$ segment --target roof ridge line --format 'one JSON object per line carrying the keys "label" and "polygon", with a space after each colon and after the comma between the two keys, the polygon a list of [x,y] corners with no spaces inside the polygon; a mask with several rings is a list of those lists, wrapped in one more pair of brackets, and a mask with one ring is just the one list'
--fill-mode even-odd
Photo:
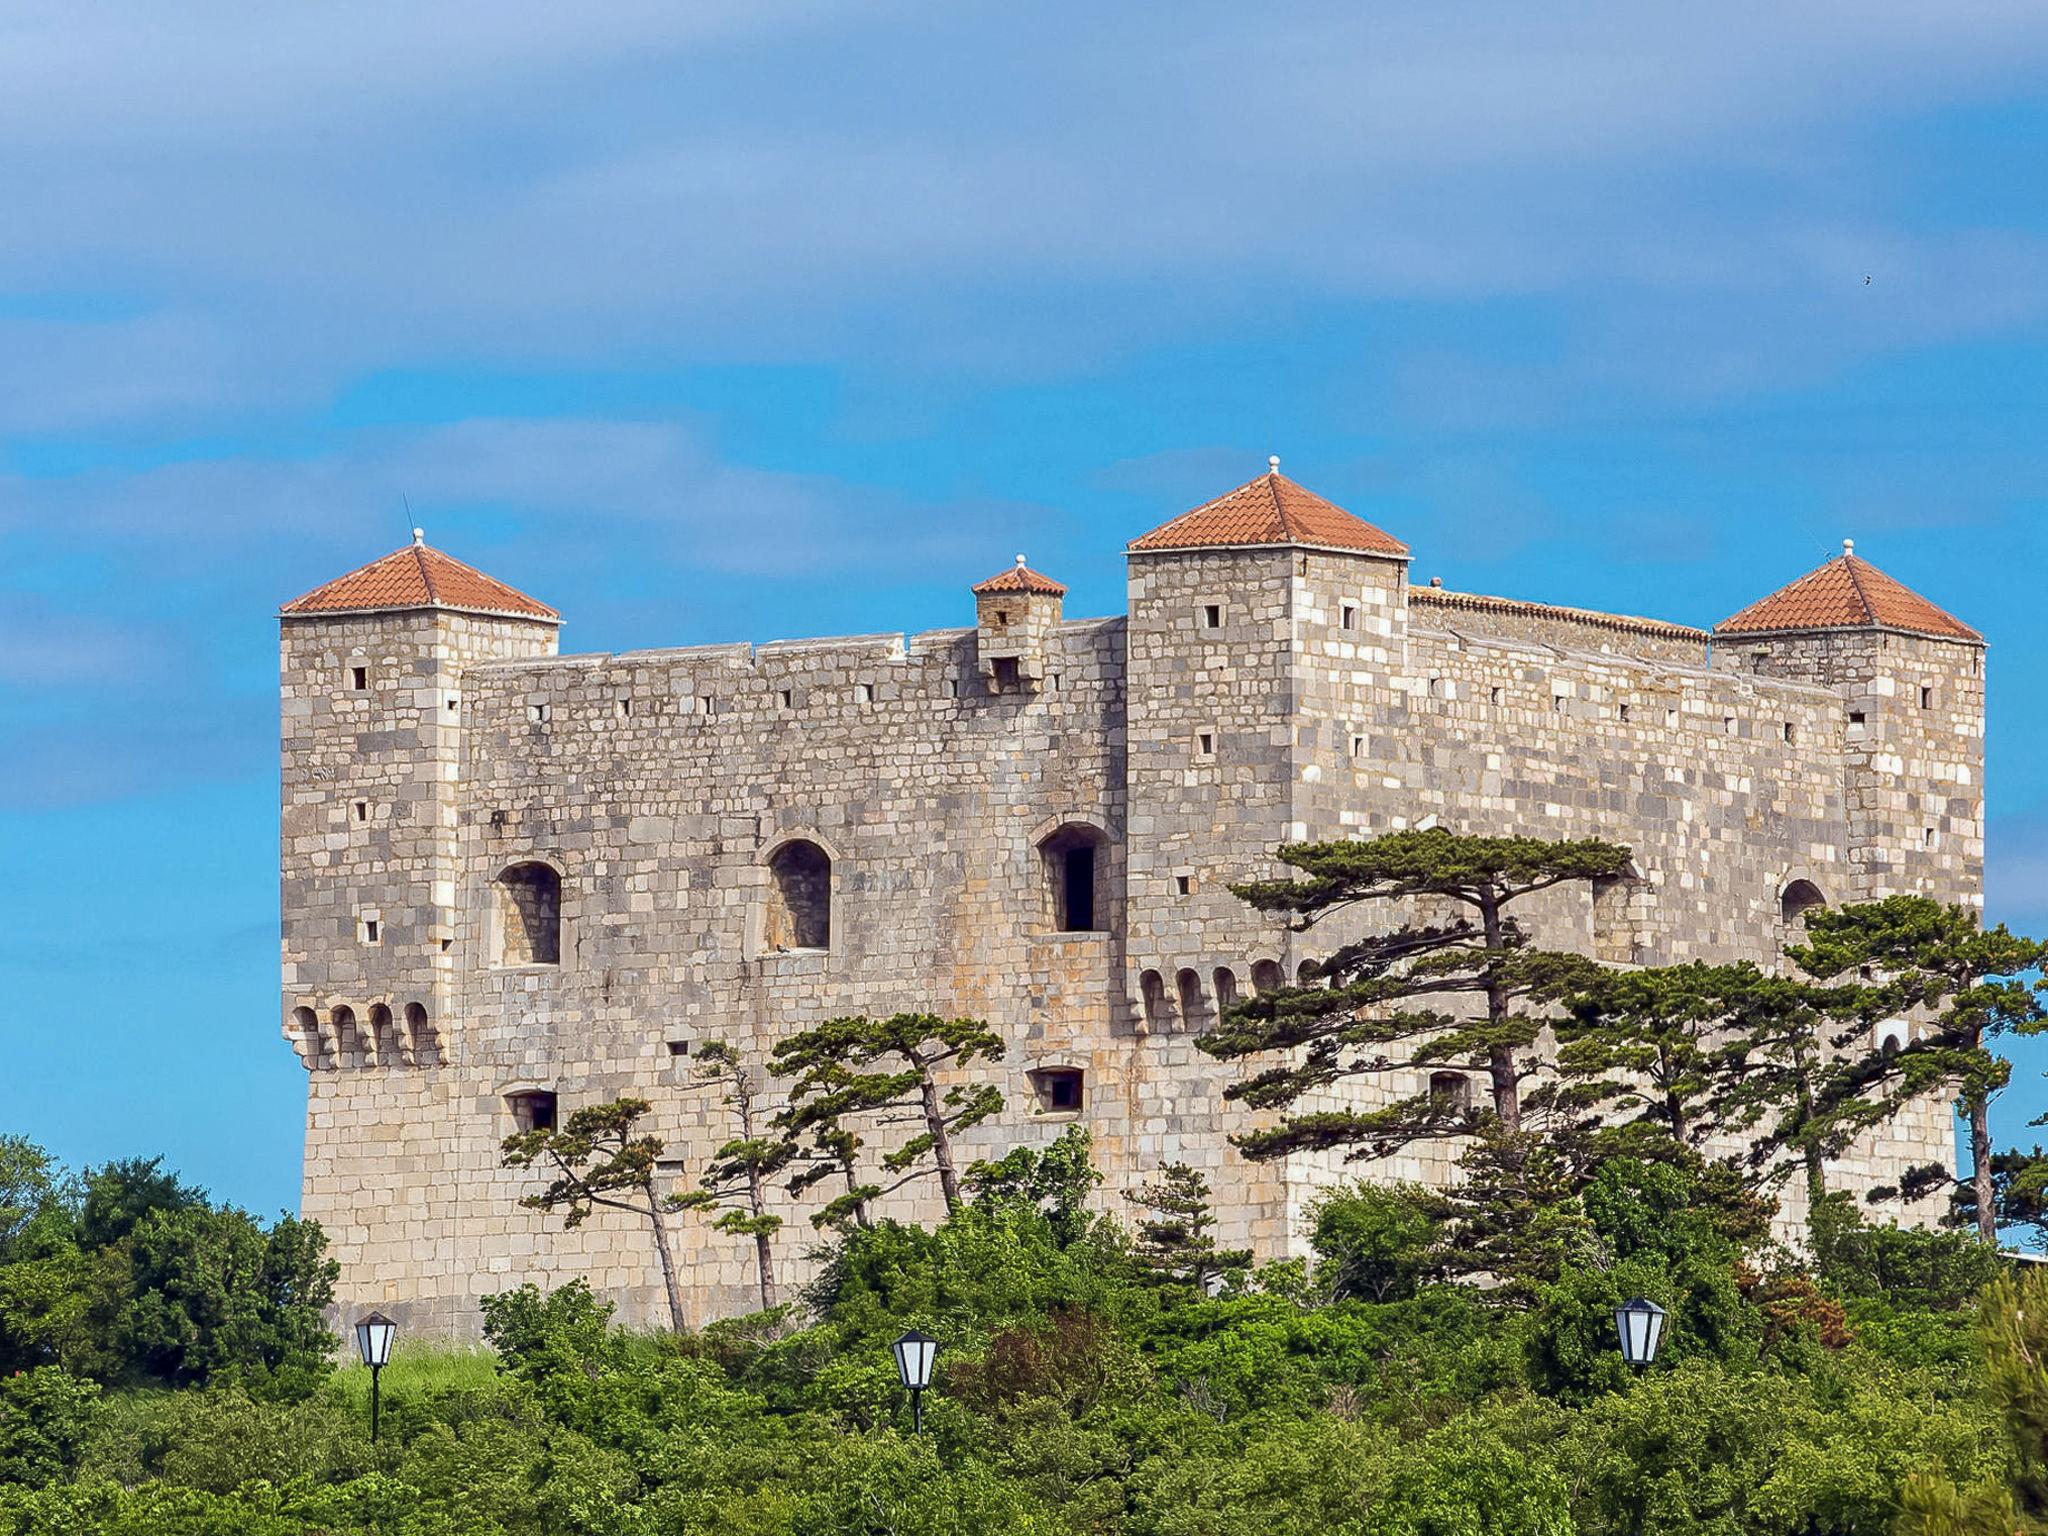
{"label": "roof ridge line", "polygon": [[1840,558],[1868,622],[1878,623],[1877,613],[1857,571],[1858,561],[1853,554],[1845,552]]}
{"label": "roof ridge line", "polygon": [[442,600],[435,586],[430,568],[425,558],[426,546],[421,542],[410,545],[410,551],[414,557],[423,584],[430,600],[437,604]]}

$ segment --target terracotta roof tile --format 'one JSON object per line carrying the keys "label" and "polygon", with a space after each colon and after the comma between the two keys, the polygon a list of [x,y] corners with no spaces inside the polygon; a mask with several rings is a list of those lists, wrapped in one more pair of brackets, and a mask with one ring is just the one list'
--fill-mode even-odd
{"label": "terracotta roof tile", "polygon": [[1411,586],[1407,591],[1410,602],[1449,609],[1570,622],[1597,628],[1662,638],[1706,642],[1711,636],[1704,630],[1667,621],[1629,615],[1611,614],[1592,610],[1427,587]]}
{"label": "terracotta roof tile", "polygon": [[1064,585],[1027,567],[1021,554],[1015,565],[976,585],[971,589],[974,595],[996,595],[1008,593],[1020,593],[1063,597],[1068,589]]}
{"label": "terracotta roof tile", "polygon": [[1982,635],[1854,554],[1852,545],[1845,544],[1845,553],[1717,625],[1714,633],[1721,636],[1802,630],[1877,627],[1980,643]]}
{"label": "terracotta roof tile", "polygon": [[1301,545],[1349,550],[1394,557],[1407,557],[1408,547],[1399,540],[1279,474],[1276,460],[1274,470],[1141,536],[1127,547],[1133,553],[1218,547]]}
{"label": "terracotta roof tile", "polygon": [[521,617],[559,622],[558,612],[450,556],[418,541],[331,581],[282,606],[281,616],[436,608]]}

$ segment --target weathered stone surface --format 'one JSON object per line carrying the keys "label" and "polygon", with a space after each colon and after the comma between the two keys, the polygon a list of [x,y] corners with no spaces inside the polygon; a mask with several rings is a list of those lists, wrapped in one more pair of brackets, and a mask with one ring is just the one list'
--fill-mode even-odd
{"label": "weathered stone surface", "polygon": [[[1060,622],[1056,600],[980,599],[973,630],[561,658],[551,624],[438,610],[286,618],[282,636],[284,1029],[309,1070],[304,1212],[326,1224],[343,1265],[343,1308],[378,1305],[415,1327],[471,1333],[480,1293],[583,1276],[639,1319],[663,1310],[645,1233],[605,1212],[571,1233],[517,1206],[531,1181],[497,1167],[515,1092],[554,1091],[562,1112],[629,1091],[646,1098],[683,1177],[731,1133],[715,1101],[690,1089],[690,1049],[729,1038],[757,1063],[782,1034],[837,1014],[919,1008],[987,1017],[1008,1036],[1004,1116],[969,1139],[969,1157],[1048,1140],[1077,1119],[1093,1131],[1108,1204],[1166,1159],[1206,1167],[1216,1185],[1223,1240],[1288,1251],[1316,1187],[1345,1173],[1442,1181],[1455,1149],[1426,1146],[1366,1170],[1327,1163],[1246,1166],[1225,1142],[1241,1113],[1220,1098],[1231,1071],[1193,1048],[1223,997],[1277,980],[1395,914],[1360,912],[1300,935],[1243,907],[1227,882],[1275,872],[1278,843],[1427,826],[1630,842],[1639,878],[1594,894],[1561,891],[1531,908],[1538,939],[1624,963],[1773,956],[1789,936],[1780,899],[1800,879],[1834,902],[1910,890],[1981,902],[1983,687],[1981,647],[1877,631],[1722,643],[1711,657],[1663,631],[1410,599],[1401,560],[1274,547],[1133,555],[1127,618]],[[692,1309],[700,1319],[751,1305],[749,1249],[686,1217],[677,1224]],[[1845,1158],[1841,1178],[1866,1185],[1953,1155],[1946,1110],[1932,1099]],[[1059,932],[1061,849],[1088,843],[1098,932]],[[535,929],[548,887],[500,876],[537,864],[560,883],[553,964]],[[1033,1072],[1082,1071],[1080,1110],[1045,1108]],[[1353,1096],[1415,1092],[1430,1069]],[[790,1270],[808,1211],[791,1205]]]}

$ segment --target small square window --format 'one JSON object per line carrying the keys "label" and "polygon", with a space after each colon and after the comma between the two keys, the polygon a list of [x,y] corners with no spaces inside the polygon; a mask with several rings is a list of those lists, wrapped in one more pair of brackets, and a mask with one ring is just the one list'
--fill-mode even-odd
{"label": "small square window", "polygon": [[1567,696],[1562,694],[1553,694],[1553,713],[1565,713],[1567,703]]}
{"label": "small square window", "polygon": [[1724,734],[1736,734],[1738,727],[1737,717],[1727,715],[1724,719]]}
{"label": "small square window", "polygon": [[1206,604],[1203,608],[1203,627],[1207,629],[1217,629],[1221,627],[1222,621],[1222,609],[1220,604]]}
{"label": "small square window", "polygon": [[1020,675],[1018,659],[1011,657],[994,658],[992,670],[994,687],[999,691],[1010,692],[1015,691],[1019,688]]}
{"label": "small square window", "polygon": [[1346,631],[1353,631],[1357,629],[1358,608],[1356,604],[1343,603],[1340,610],[1340,628]]}
{"label": "small square window", "polygon": [[666,1050],[668,1055],[673,1058],[687,1057],[690,1052],[690,1041],[686,1039],[671,1039],[666,1042]]}
{"label": "small square window", "polygon": [[1350,739],[1350,755],[1354,760],[1363,759],[1366,754],[1366,737],[1362,735],[1353,735]]}
{"label": "small square window", "polygon": [[447,953],[452,950],[453,938],[449,936],[442,936],[439,941],[439,948],[442,953]]}
{"label": "small square window", "polygon": [[1057,672],[1050,672],[1047,676],[1047,691],[1052,692],[1059,692],[1061,687],[1061,674]]}
{"label": "small square window", "polygon": [[995,620],[998,625],[1007,625],[1009,621],[1009,614],[1007,610],[997,609],[995,615]]}
{"label": "small square window", "polygon": [[620,718],[630,718],[633,712],[633,700],[628,696],[620,696],[615,701],[615,715]]}
{"label": "small square window", "polygon": [[779,691],[779,708],[785,713],[794,711],[794,693],[792,689],[785,688]]}
{"label": "small square window", "polygon": [[454,714],[459,712],[459,700],[457,696],[450,695],[445,702],[446,713]]}
{"label": "small square window", "polygon": [[959,683],[957,678],[949,676],[944,679],[944,696],[948,698],[957,698],[959,694]]}
{"label": "small square window", "polygon": [[1215,751],[1215,737],[1213,732],[1202,732],[1197,734],[1197,756],[1213,756]]}
{"label": "small square window", "polygon": [[1193,876],[1185,874],[1179,874],[1174,877],[1177,894],[1184,896],[1191,894],[1193,886]]}
{"label": "small square window", "polygon": [[1489,701],[1492,706],[1499,706],[1503,704],[1505,696],[1505,691],[1500,685],[1494,685],[1489,688]]}
{"label": "small square window", "polygon": [[1867,720],[1866,711],[1856,710],[1849,712],[1848,719],[1849,726],[1853,732],[1860,731],[1865,727]]}
{"label": "small square window", "polygon": [[716,697],[709,695],[699,696],[699,712],[707,717],[716,715],[718,711]]}
{"label": "small square window", "polygon": [[1930,849],[1935,848],[1938,843],[1938,836],[1937,829],[1932,826],[1928,826],[1923,829],[1923,847]]}
{"label": "small square window", "polygon": [[527,706],[528,717],[530,722],[537,723],[547,723],[551,717],[551,706],[544,702],[533,702]]}
{"label": "small square window", "polygon": [[1440,677],[1432,677],[1428,679],[1427,690],[1430,697],[1440,699],[1447,697],[1447,691],[1445,680]]}
{"label": "small square window", "polygon": [[1919,688],[1919,707],[1924,710],[1933,708],[1934,691],[1931,686],[1923,685]]}
{"label": "small square window", "polygon": [[368,689],[368,670],[366,666],[353,666],[349,669],[352,690],[361,691]]}
{"label": "small square window", "polygon": [[381,923],[378,918],[366,915],[359,919],[359,939],[365,945],[379,945],[381,937]]}
{"label": "small square window", "polygon": [[368,819],[369,806],[367,800],[357,800],[352,803],[353,820],[359,823],[365,823]]}
{"label": "small square window", "polygon": [[856,685],[856,700],[862,704],[873,704],[875,696],[875,689],[873,684],[869,682],[862,682]]}
{"label": "small square window", "polygon": [[1667,728],[1677,728],[1680,718],[1680,711],[1675,707],[1667,707],[1665,711],[1665,724]]}
{"label": "small square window", "polygon": [[1029,1074],[1039,1112],[1069,1113],[1078,1112],[1083,1104],[1084,1075],[1080,1070],[1065,1068],[1043,1068]]}
{"label": "small square window", "polygon": [[557,1122],[558,1103],[556,1093],[544,1090],[532,1090],[507,1094],[506,1100],[507,1107],[516,1128],[522,1132],[554,1129]]}
{"label": "small square window", "polygon": [[1786,744],[1796,744],[1797,738],[1796,722],[1786,721],[1783,725],[1783,739]]}
{"label": "small square window", "polygon": [[1618,704],[1618,719],[1625,724],[1631,720],[1632,712],[1632,706],[1626,702]]}

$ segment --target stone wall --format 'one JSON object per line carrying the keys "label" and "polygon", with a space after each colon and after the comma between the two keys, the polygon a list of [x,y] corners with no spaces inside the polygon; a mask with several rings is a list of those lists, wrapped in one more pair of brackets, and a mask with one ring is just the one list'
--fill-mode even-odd
{"label": "stone wall", "polygon": [[[1295,973],[1389,913],[1356,912],[1300,935],[1243,907],[1227,883],[1276,873],[1279,843],[1428,826],[1629,842],[1637,870],[1622,887],[1551,892],[1528,909],[1538,941],[1629,963],[1745,958],[1771,963],[1789,935],[1779,901],[1795,879],[1835,902],[1890,888],[1980,899],[1982,652],[1892,636],[1725,652],[1703,667],[1685,637],[1561,611],[1509,612],[1415,600],[1399,561],[1297,548],[1134,556],[1127,619],[1053,623],[1057,607],[1017,600],[970,630],[559,658],[550,625],[432,613],[287,622],[283,638],[286,1031],[310,1068],[305,1213],[326,1223],[344,1266],[343,1308],[377,1304],[413,1326],[472,1333],[479,1294],[585,1276],[643,1321],[663,1312],[646,1235],[608,1214],[571,1233],[517,1205],[535,1181],[497,1166],[515,1094],[554,1092],[560,1114],[628,1092],[650,1099],[677,1178],[691,1179],[733,1127],[693,1073],[703,1043],[730,1039],[757,1070],[776,1039],[836,1014],[914,1009],[986,1017],[1005,1037],[1003,1118],[968,1138],[967,1159],[1089,1127],[1111,1209],[1164,1161],[1187,1160],[1211,1174],[1223,1241],[1287,1252],[1316,1190],[1351,1170],[1327,1161],[1247,1166],[1225,1140],[1244,1120],[1220,1095],[1235,1073],[1193,1046],[1230,994]],[[752,1306],[750,1248],[686,1216],[677,1231],[694,1318]],[[1845,1158],[1843,1176],[1873,1182],[1952,1153],[1944,1110],[1933,1103]],[[1093,841],[1097,932],[1062,932],[1060,848]],[[1374,1177],[1445,1179],[1455,1149],[1438,1145],[1372,1166]],[[1083,1073],[1080,1110],[1049,1108],[1031,1075],[1046,1068]],[[1349,1090],[1348,1102],[1380,1102],[1423,1085],[1416,1068]],[[785,1279],[808,1232],[805,1208],[786,1208]],[[929,1218],[936,1191],[910,1190],[891,1209]],[[537,894],[536,869],[559,884],[553,934]],[[1024,660],[1011,681],[987,665],[1002,650]]]}

